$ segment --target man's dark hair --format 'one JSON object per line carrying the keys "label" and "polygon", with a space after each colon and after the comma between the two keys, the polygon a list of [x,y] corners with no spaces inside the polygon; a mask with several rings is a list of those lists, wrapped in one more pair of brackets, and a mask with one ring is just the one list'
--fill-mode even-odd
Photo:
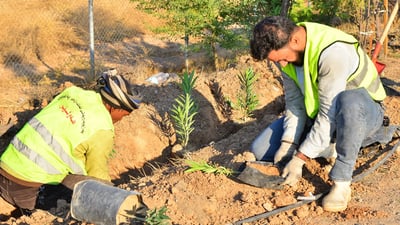
{"label": "man's dark hair", "polygon": [[253,32],[253,36],[250,42],[251,55],[254,59],[261,60],[267,58],[269,53],[273,50],[277,50],[281,48],[286,45],[289,41],[290,36],[294,29],[295,29],[296,25],[293,21],[285,17],[279,16],[271,16],[265,18],[257,24],[254,28]]}

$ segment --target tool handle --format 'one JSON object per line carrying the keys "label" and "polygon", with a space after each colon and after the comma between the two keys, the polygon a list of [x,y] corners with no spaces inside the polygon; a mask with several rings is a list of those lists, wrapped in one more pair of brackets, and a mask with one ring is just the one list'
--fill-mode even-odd
{"label": "tool handle", "polygon": [[386,25],[378,43],[376,44],[375,49],[372,56],[372,61],[375,62],[376,62],[378,55],[381,49],[383,43],[386,38],[390,28],[393,22],[399,8],[399,0],[397,0],[392,12],[388,21]]}
{"label": "tool handle", "polygon": [[376,43],[374,51],[372,57],[372,62],[375,63],[376,63],[379,53],[382,47],[382,46],[381,42],[377,42],[379,43]]}
{"label": "tool handle", "polygon": [[379,43],[382,44],[383,44],[384,40],[385,40],[389,30],[393,22],[399,8],[399,1],[396,1],[396,3],[390,16],[388,21],[380,38]]}

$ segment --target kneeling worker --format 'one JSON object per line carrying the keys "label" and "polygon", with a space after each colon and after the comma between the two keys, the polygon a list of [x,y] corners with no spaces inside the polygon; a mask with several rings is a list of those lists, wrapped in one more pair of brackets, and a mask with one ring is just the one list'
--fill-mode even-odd
{"label": "kneeling worker", "polygon": [[[59,187],[64,188],[63,194],[67,201],[71,201],[74,186],[88,180],[94,180],[101,184],[107,183],[112,184],[108,169],[107,163],[114,144],[114,124],[139,107],[140,98],[132,92],[131,86],[127,80],[118,74],[116,70],[112,69],[103,73],[97,81],[96,91],[83,89],[75,86],[69,87],[56,96],[50,103],[24,125],[12,140],[0,158],[0,193],[3,199],[21,210],[23,214],[30,215],[35,208],[47,209],[50,203],[54,203],[60,195],[60,191],[55,191],[57,198],[45,191]],[[141,196],[137,192],[136,206],[128,207],[136,209],[132,216],[145,217],[147,207],[142,201]]]}

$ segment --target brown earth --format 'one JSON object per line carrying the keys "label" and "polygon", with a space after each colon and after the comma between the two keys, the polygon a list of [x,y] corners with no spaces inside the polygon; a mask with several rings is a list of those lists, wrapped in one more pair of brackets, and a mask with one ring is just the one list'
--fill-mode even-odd
{"label": "brown earth", "polygon": [[[142,107],[116,124],[116,152],[111,161],[109,167],[116,186],[129,190],[136,190],[142,193],[144,200],[152,210],[166,205],[171,224],[227,224],[270,211],[273,215],[246,223],[247,224],[400,224],[400,200],[397,195],[400,184],[400,159],[397,153],[393,155],[374,171],[352,185],[352,199],[347,210],[339,213],[324,212],[321,207],[320,199],[277,213],[276,209],[297,203],[297,196],[317,195],[329,191],[329,182],[327,178],[329,164],[322,160],[311,160],[305,167],[302,178],[296,188],[285,187],[282,191],[255,187],[239,182],[234,178],[219,174],[198,172],[186,173],[187,165],[185,160],[204,161],[237,171],[243,163],[254,159],[249,150],[249,146],[257,134],[282,113],[283,107],[283,93],[278,73],[275,69],[266,67],[264,63],[254,63],[248,55],[239,56],[236,62],[219,72],[206,72],[200,69],[196,70],[197,81],[193,95],[199,106],[199,113],[195,118],[195,129],[191,135],[188,150],[182,151],[174,147],[175,137],[170,132],[167,115],[180,91],[176,80],[170,80],[160,85],[149,84],[146,79],[153,74],[166,71],[180,74],[184,66],[183,56],[179,49],[179,43],[158,39],[152,35],[145,34],[138,39],[126,39],[122,45],[111,46],[119,55],[120,63],[111,57],[109,66],[118,68],[135,86],[143,95]],[[34,86],[12,75],[0,76],[1,99],[17,104],[13,107],[1,105],[0,121],[3,126],[11,118],[16,124],[1,140],[1,147],[5,146],[6,142],[26,120],[50,100],[50,95],[60,90],[63,86],[48,85]],[[14,217],[12,206],[0,199],[0,224],[86,224],[72,219],[68,213],[68,204],[60,202],[59,207],[48,212],[39,210],[30,216]],[[235,104],[240,88],[238,74],[251,66],[259,77],[254,89],[260,102],[252,118],[243,120],[239,111],[233,110],[231,115],[221,99],[228,99]],[[383,61],[387,66],[382,77],[389,95],[385,102],[387,114],[391,119],[392,124],[400,124],[400,71],[398,65],[400,59],[390,54]],[[384,157],[398,140],[386,145],[375,145],[362,150],[355,171],[355,176],[360,176]],[[132,53],[136,47],[144,43],[159,47],[156,53],[145,55],[140,51]],[[192,65],[200,66],[203,59],[192,54]],[[42,93],[43,98],[32,98],[29,92]],[[168,70],[172,63],[175,70]]]}

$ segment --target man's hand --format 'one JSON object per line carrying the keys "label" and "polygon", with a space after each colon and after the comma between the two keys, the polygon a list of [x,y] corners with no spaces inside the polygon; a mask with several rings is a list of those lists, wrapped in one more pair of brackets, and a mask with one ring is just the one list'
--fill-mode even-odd
{"label": "man's hand", "polygon": [[105,184],[112,186],[114,185],[112,182],[108,181],[102,179],[84,175],[72,174],[70,174],[66,176],[61,183],[62,184],[68,188],[72,190],[74,190],[74,186],[79,182],[85,180],[93,180],[98,181]]}
{"label": "man's hand", "polygon": [[294,155],[287,165],[285,167],[281,176],[285,178],[285,180],[283,183],[283,184],[287,184],[291,186],[294,186],[302,176],[302,168],[305,163],[305,161],[304,161],[295,155]]}
{"label": "man's hand", "polygon": [[290,159],[293,155],[294,151],[297,149],[297,145],[293,143],[283,142],[282,142],[280,147],[276,153],[275,152],[274,160],[274,164],[276,164],[283,160],[288,158]]}

